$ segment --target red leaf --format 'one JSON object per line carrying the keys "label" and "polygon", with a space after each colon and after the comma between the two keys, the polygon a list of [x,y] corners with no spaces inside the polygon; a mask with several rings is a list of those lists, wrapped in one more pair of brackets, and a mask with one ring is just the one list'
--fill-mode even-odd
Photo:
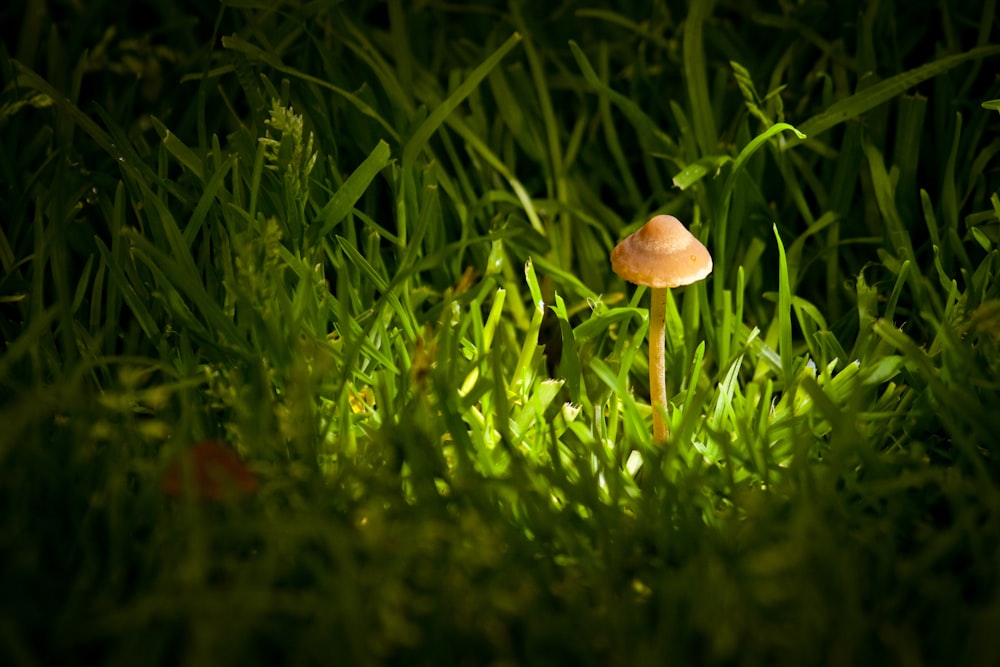
{"label": "red leaf", "polygon": [[175,498],[181,497],[185,492],[184,465],[188,465],[190,469],[192,488],[194,495],[201,500],[218,501],[246,497],[254,493],[258,485],[258,481],[255,475],[233,451],[222,443],[212,440],[205,440],[198,443],[182,454],[180,458],[169,466],[162,481],[161,487],[164,493]]}

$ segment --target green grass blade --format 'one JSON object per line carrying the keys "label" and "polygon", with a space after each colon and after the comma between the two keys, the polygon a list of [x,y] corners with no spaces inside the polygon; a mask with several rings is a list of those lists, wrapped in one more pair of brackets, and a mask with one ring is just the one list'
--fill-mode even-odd
{"label": "green grass blade", "polygon": [[779,259],[779,275],[778,282],[779,286],[776,324],[778,328],[778,344],[781,363],[782,375],[787,388],[793,380],[793,353],[791,315],[791,292],[788,265],[784,247],[775,223],[773,230],[778,245]]}
{"label": "green grass blade", "polygon": [[470,73],[466,79],[444,100],[434,109],[406,142],[402,152],[402,162],[404,167],[414,164],[417,155],[425,146],[430,138],[438,129],[445,120],[464,99],[469,96],[494,67],[517,45],[521,38],[518,33],[514,33],[496,50]]}
{"label": "green grass blade", "polygon": [[[924,81],[942,74],[959,65],[971,61],[989,58],[1000,54],[1000,44],[974,48],[966,52],[949,56],[930,62],[908,71],[891,77],[866,88],[844,99],[839,100],[820,113],[799,124],[800,131],[808,137],[814,137],[837,125],[873,109]],[[790,140],[785,146],[786,149],[796,145],[803,140]]]}
{"label": "green grass blade", "polygon": [[708,85],[708,69],[706,65],[703,41],[703,29],[714,8],[715,0],[693,0],[690,4],[687,16],[684,23],[683,42],[683,66],[695,136],[702,156],[717,153],[718,136],[715,124],[715,109],[711,102]]}
{"label": "green grass blade", "polygon": [[576,42],[571,40],[569,44],[572,54],[587,82],[619,108],[640,135],[644,147],[652,153],[673,154],[677,151],[675,142],[665,133],[658,126],[633,100],[609,87],[600,79],[587,58]]}
{"label": "green grass blade", "polygon": [[390,147],[385,141],[379,141],[366,158],[351,174],[317,215],[308,233],[313,244],[324,238],[347,216],[371,184],[377,174],[390,163]]}
{"label": "green grass blade", "polygon": [[157,118],[151,116],[151,121],[165,148],[177,159],[179,163],[192,172],[199,180],[204,181],[204,170],[202,160],[178,137],[174,134]]}

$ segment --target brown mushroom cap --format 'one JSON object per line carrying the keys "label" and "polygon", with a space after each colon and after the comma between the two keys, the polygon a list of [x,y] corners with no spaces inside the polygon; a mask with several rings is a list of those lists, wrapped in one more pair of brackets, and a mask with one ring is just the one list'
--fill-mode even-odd
{"label": "brown mushroom cap", "polygon": [[705,278],[712,271],[713,263],[710,253],[704,245],[688,231],[676,217],[669,215],[658,215],[649,220],[645,225],[619,243],[611,253],[612,271],[629,282],[654,288],[675,287],[689,284]]}

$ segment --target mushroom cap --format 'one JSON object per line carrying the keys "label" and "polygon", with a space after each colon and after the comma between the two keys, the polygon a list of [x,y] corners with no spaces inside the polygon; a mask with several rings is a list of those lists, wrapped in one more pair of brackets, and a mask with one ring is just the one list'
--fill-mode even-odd
{"label": "mushroom cap", "polygon": [[675,287],[689,284],[705,278],[712,271],[713,265],[712,257],[706,247],[686,229],[676,217],[669,215],[658,215],[649,220],[645,225],[627,237],[612,250],[611,256],[612,270],[618,275],[629,282],[654,288]]}

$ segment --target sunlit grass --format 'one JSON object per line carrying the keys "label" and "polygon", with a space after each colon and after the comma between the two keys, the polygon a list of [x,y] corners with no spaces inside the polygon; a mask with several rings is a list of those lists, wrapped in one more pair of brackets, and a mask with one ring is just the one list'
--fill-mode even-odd
{"label": "sunlit grass", "polygon": [[[0,663],[293,664],[333,660],[347,664],[988,664],[997,657],[987,631],[997,622],[997,551],[1000,546],[995,434],[1000,431],[997,152],[995,2],[939,9],[917,21],[878,5],[840,9],[817,5],[747,14],[697,1],[689,7],[568,6],[551,15],[526,4],[408,7],[395,0],[357,8],[236,3],[224,6],[201,51],[183,51],[191,35],[167,23],[150,50],[115,33],[52,30],[45,61],[31,31],[5,49],[0,123],[5,223],[0,229],[0,583]],[[616,242],[660,211],[680,216],[716,257],[709,280],[669,292],[667,304],[668,446],[653,444],[648,393],[648,295],[611,274],[608,254]],[[226,489],[206,491],[196,455],[204,441],[222,442],[246,463]],[[59,49],[103,40],[101,47],[69,68]],[[162,95],[151,94],[142,77],[161,72]]]}

